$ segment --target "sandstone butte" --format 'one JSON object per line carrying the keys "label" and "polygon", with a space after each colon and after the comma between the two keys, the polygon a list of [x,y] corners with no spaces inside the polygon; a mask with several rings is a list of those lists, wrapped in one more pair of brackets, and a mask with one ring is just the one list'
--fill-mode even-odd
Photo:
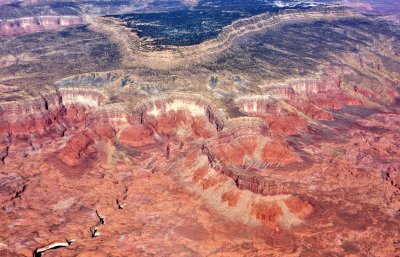
{"label": "sandstone butte", "polygon": [[[321,68],[320,76],[297,78],[259,87],[259,93],[237,94],[227,107],[211,94],[195,92],[164,92],[154,96],[131,100],[128,96],[117,102],[112,101],[111,87],[62,87],[44,92],[40,96],[0,103],[0,256],[31,256],[35,252],[45,251],[44,256],[375,256],[389,257],[400,256],[400,156],[399,73],[383,69],[379,59],[360,54],[346,57],[346,64]],[[79,18],[62,19],[50,17],[36,21],[30,19],[1,22],[1,35],[17,35],[58,28],[64,24],[85,23]],[[208,50],[223,51],[237,35],[227,30],[220,38],[196,47],[182,49],[183,56],[192,51],[207,57],[192,57],[199,61],[212,55]],[[363,85],[351,86],[344,81],[344,75],[368,72],[375,74],[383,84],[372,87]],[[165,53],[146,53],[138,61],[156,63],[159,58],[173,58],[178,66],[186,61]],[[136,54],[132,49],[125,61],[132,61]],[[121,36],[122,49],[127,41]]]}

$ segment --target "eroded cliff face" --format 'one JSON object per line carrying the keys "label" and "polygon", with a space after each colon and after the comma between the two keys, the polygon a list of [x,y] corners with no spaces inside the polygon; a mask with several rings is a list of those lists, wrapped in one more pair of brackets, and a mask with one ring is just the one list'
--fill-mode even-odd
{"label": "eroded cliff face", "polygon": [[74,26],[84,24],[86,23],[82,17],[74,16],[39,16],[37,17],[31,17],[23,18],[8,20],[0,20],[0,36],[17,36],[45,31],[58,29],[69,26]]}
{"label": "eroded cliff face", "polygon": [[[243,179],[234,172],[235,168],[229,165],[246,165],[244,158],[262,162],[290,163],[300,161],[291,147],[279,139],[271,138],[268,127],[262,120],[252,118],[229,120],[224,127],[223,115],[210,101],[199,96],[166,96],[144,101],[130,112],[120,106],[101,107],[99,93],[94,90],[66,89],[26,103],[12,103],[2,106],[2,133],[9,138],[6,143],[8,148],[22,138],[33,140],[38,137],[47,138],[51,136],[56,140],[65,142],[55,157],[63,166],[76,168],[86,164],[90,160],[98,160],[101,151],[97,145],[100,141],[103,144],[112,142],[126,153],[131,154],[145,163],[153,159],[155,168],[173,164],[176,168],[167,171],[182,184],[188,183],[188,187],[224,214],[230,213],[229,218],[254,225],[265,225],[276,230],[299,224],[309,215],[297,217],[285,203],[290,199],[291,195],[278,195],[272,197],[257,196],[259,192],[238,181]],[[236,200],[223,207],[222,206],[229,195],[235,195]],[[3,163],[8,164],[14,159],[3,155]],[[310,210],[306,213],[312,214],[312,206],[304,201],[304,206]],[[153,152],[153,156],[147,155],[149,151]],[[178,157],[182,153],[186,158]]]}
{"label": "eroded cliff face", "polygon": [[[143,235],[155,235],[152,227],[163,230],[173,239],[179,241],[191,238],[193,247],[198,243],[209,245],[206,251],[213,251],[219,244],[210,237],[210,233],[223,238],[223,233],[233,233],[232,226],[241,232],[253,231],[249,239],[260,254],[269,254],[272,250],[263,248],[259,233],[269,233],[279,238],[288,236],[294,240],[301,238],[314,247],[313,254],[320,255],[328,244],[338,255],[347,251],[341,243],[330,244],[341,234],[343,239],[350,235],[356,244],[369,242],[370,248],[364,250],[379,256],[395,253],[399,249],[391,241],[398,233],[394,226],[386,227],[387,222],[395,224],[400,206],[397,182],[399,148],[397,128],[399,117],[395,112],[372,111],[365,104],[364,97],[374,98],[376,94],[366,95],[357,90],[347,91],[341,81],[346,72],[329,69],[319,77],[279,84],[262,96],[240,96],[234,102],[244,117],[230,117],[225,109],[210,99],[196,94],[166,94],[140,101],[133,105],[129,103],[110,103],[107,88],[67,87],[28,101],[1,104],[0,152],[1,164],[0,169],[7,173],[1,199],[6,222],[19,224],[15,232],[9,235],[3,246],[3,253],[27,254],[40,245],[66,237],[79,240],[79,247],[69,247],[74,254],[91,254],[123,241],[125,251],[140,255],[142,251],[160,253],[166,249],[173,255],[178,249],[167,247],[167,241],[156,246],[149,239],[137,240]],[[106,241],[99,242],[90,238],[90,228],[96,226],[95,210],[112,221],[97,228]],[[33,226],[24,217],[35,217],[43,207],[33,199],[46,201],[44,213],[51,210],[55,213],[45,222]],[[301,254],[305,248],[282,241],[282,246],[273,252]],[[317,230],[324,231],[327,219],[333,224],[323,240],[304,239],[304,235],[311,235]],[[24,247],[11,246],[22,238],[20,232],[32,239],[39,228],[40,233],[36,240],[28,240]],[[171,216],[171,209],[177,203],[182,215]],[[389,106],[396,102],[398,94],[388,94]],[[194,221],[191,213],[194,207],[203,217]],[[194,224],[189,226],[183,224],[171,229],[170,224],[183,221]],[[210,229],[221,222],[229,224],[217,231]],[[382,236],[371,238],[367,228]],[[133,238],[120,236],[142,231]],[[235,243],[247,241],[239,237],[231,239]],[[247,248],[234,253],[239,255],[250,252]],[[72,193],[77,185],[80,189],[79,194]],[[273,243],[274,239],[266,237],[267,244]],[[365,113],[356,118],[354,112]],[[19,173],[13,172],[13,167],[18,167]],[[62,222],[56,229],[53,224]],[[385,160],[384,167],[378,164]],[[136,223],[145,218],[145,223]]]}

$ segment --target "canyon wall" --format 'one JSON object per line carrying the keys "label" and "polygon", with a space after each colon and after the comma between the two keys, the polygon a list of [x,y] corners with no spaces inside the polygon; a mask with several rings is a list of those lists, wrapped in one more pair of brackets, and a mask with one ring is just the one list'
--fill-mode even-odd
{"label": "canyon wall", "polygon": [[10,20],[0,20],[0,36],[17,36],[46,31],[51,30],[59,29],[65,27],[72,26],[81,25],[86,23],[82,17],[74,16],[40,16],[34,17],[21,18]]}

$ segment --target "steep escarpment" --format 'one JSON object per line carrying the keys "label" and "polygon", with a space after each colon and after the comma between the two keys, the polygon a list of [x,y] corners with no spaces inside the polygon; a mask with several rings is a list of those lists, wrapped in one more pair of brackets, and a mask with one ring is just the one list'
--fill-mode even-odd
{"label": "steep escarpment", "polygon": [[203,55],[213,55],[223,51],[236,41],[240,40],[241,37],[281,26],[289,23],[300,22],[312,22],[316,20],[335,20],[357,18],[362,18],[362,16],[351,11],[339,8],[316,9],[318,10],[313,9],[309,11],[303,11],[301,12],[288,10],[276,15],[272,15],[268,13],[263,14],[244,19],[239,20],[228,26],[220,33],[216,39],[207,41],[199,45],[185,48],[180,48],[184,55],[191,56],[195,56],[199,58]]}
{"label": "steep escarpment", "polygon": [[[222,53],[229,48],[236,42],[238,42],[243,38],[256,33],[262,33],[266,31],[278,28],[284,25],[296,23],[311,23],[322,19],[328,21],[336,20],[359,19],[363,19],[363,16],[347,9],[339,8],[317,8],[306,11],[293,11],[287,10],[275,15],[268,13],[258,15],[248,18],[239,20],[224,28],[217,38],[206,41],[197,45],[179,47],[179,50],[173,47],[169,50],[159,51],[155,50],[145,42],[134,34],[129,35],[127,27],[119,27],[121,22],[112,18],[91,20],[94,29],[110,34],[113,39],[120,42],[130,61],[139,61],[142,66],[151,63],[151,65],[161,68],[173,67],[183,65],[188,59],[192,62],[200,62],[212,59]],[[132,55],[141,55],[140,60]],[[145,50],[148,45],[149,50]]]}
{"label": "steep escarpment", "polygon": [[62,111],[61,104],[61,97],[56,94],[51,94],[25,102],[11,102],[1,105],[1,131],[4,132],[15,133],[35,130],[38,132],[44,132],[45,128],[53,122]]}
{"label": "steep escarpment", "polygon": [[332,111],[341,109],[346,105],[357,106],[362,105],[361,99],[355,95],[348,94],[346,86],[342,85],[341,79],[343,78],[344,74],[351,73],[351,70],[343,70],[335,68],[331,68],[326,70],[322,70],[320,75],[312,78],[293,80],[289,80],[284,83],[270,83],[262,87],[263,95],[256,95],[242,96],[235,99],[236,104],[240,107],[240,111],[246,115],[259,117],[267,122],[274,133],[295,134],[297,129],[305,130],[308,124],[312,124],[318,121],[327,121],[336,120]]}
{"label": "steep escarpment", "polygon": [[21,35],[34,33],[58,29],[69,26],[74,26],[84,24],[86,23],[82,17],[74,16],[41,16],[37,17],[32,17],[22,18],[10,20],[0,20],[0,36],[17,36]]}
{"label": "steep escarpment", "polygon": [[41,95],[41,97],[32,99],[25,102],[8,102],[0,106],[1,113],[0,117],[2,122],[1,131],[12,131],[13,133],[24,132],[44,132],[45,128],[60,121],[58,119],[66,115],[66,107],[73,105],[81,105],[87,107],[97,107],[101,105],[102,94],[94,90],[86,91],[74,88],[69,90],[67,89],[61,90],[57,92],[44,95]]}
{"label": "steep escarpment", "polygon": [[136,113],[140,113],[140,118],[141,122],[144,122],[145,116],[152,117],[157,117],[160,113],[165,112],[183,110],[186,112],[190,112],[190,115],[194,117],[199,117],[206,116],[209,122],[215,125],[218,131],[222,130],[224,126],[224,122],[226,115],[213,104],[211,100],[204,97],[200,95],[191,95],[179,94],[167,95],[140,102],[134,110]]}

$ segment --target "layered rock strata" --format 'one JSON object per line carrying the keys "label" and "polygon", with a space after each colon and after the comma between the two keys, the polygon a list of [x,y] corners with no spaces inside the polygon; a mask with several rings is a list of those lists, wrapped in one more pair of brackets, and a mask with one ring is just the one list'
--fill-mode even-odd
{"label": "layered rock strata", "polygon": [[0,36],[17,36],[45,31],[59,29],[64,27],[71,26],[81,25],[86,23],[82,17],[74,16],[39,16],[37,17],[33,17],[21,18],[9,20],[0,20]]}

